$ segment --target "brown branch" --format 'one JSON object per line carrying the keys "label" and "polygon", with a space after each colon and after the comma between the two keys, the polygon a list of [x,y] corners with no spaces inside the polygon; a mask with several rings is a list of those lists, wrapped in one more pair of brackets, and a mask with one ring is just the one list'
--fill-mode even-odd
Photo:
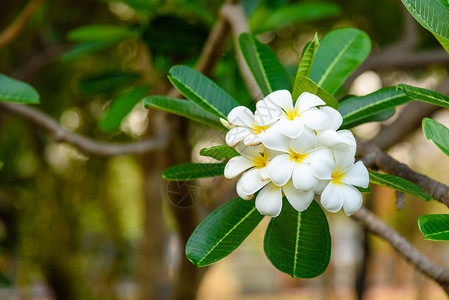
{"label": "brown branch", "polygon": [[235,48],[239,69],[243,79],[250,93],[255,101],[263,98],[263,94],[253,76],[243,56],[238,43],[238,38],[240,34],[249,32],[249,28],[247,19],[242,6],[239,4],[225,4],[222,9],[220,16],[226,20],[229,24],[233,33]]}
{"label": "brown branch", "polygon": [[55,142],[65,142],[74,146],[82,152],[88,154],[99,156],[113,156],[129,154],[141,154],[165,147],[169,138],[168,128],[160,128],[154,137],[137,142],[124,144],[99,142],[76,133],[69,132],[62,128],[59,123],[44,113],[30,106],[12,103],[0,102],[0,109],[4,111],[24,117],[28,121],[46,131]]}
{"label": "brown branch", "polygon": [[434,280],[449,294],[449,270],[436,264],[418,250],[396,231],[385,223],[366,208],[362,207],[357,213],[351,217],[364,225],[369,231],[390,243],[393,248],[405,259],[413,265],[418,270],[425,275]]}
{"label": "brown branch", "polygon": [[449,187],[422,174],[416,172],[411,169],[405,164],[401,163],[382,151],[376,146],[357,138],[357,155],[362,158],[362,160],[367,167],[376,167],[390,174],[401,177],[414,183],[419,186],[431,195],[436,200],[444,204],[449,207]]}
{"label": "brown branch", "polygon": [[0,49],[4,47],[15,39],[26,26],[31,18],[39,7],[42,5],[45,0],[31,0],[25,7],[19,15],[12,24],[0,33]]}

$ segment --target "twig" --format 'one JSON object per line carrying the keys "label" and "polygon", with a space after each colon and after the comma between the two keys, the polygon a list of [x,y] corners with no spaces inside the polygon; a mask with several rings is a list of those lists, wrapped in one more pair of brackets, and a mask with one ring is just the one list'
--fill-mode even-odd
{"label": "twig", "polygon": [[249,32],[249,28],[247,19],[245,14],[241,5],[237,4],[225,4],[222,9],[220,16],[226,20],[229,24],[233,33],[235,47],[239,69],[243,79],[250,93],[255,101],[263,98],[263,94],[253,76],[247,64],[246,63],[238,44],[238,38],[240,34]]}
{"label": "twig", "polygon": [[0,34],[0,49],[2,48],[14,40],[26,26],[31,18],[35,12],[42,4],[46,0],[31,0],[11,25],[4,30]]}
{"label": "twig", "polygon": [[357,213],[351,217],[364,225],[369,231],[390,243],[393,248],[405,259],[411,263],[417,270],[434,280],[449,294],[449,270],[436,264],[418,250],[396,231],[387,225],[366,208],[362,207]]}
{"label": "twig", "polygon": [[444,204],[449,207],[449,187],[422,174],[416,172],[411,169],[405,164],[401,163],[382,151],[376,146],[357,138],[357,155],[362,158],[362,160],[367,167],[376,167],[383,170],[387,173],[401,177],[414,183],[422,188],[432,196],[436,200]]}
{"label": "twig", "polygon": [[164,148],[168,142],[169,136],[168,128],[160,128],[154,137],[137,142],[124,144],[99,142],[76,133],[69,132],[62,128],[59,123],[44,113],[30,106],[12,103],[0,102],[0,109],[23,117],[33,124],[45,130],[55,142],[65,142],[74,146],[84,153],[99,156],[114,156],[130,154],[141,154],[155,150]]}

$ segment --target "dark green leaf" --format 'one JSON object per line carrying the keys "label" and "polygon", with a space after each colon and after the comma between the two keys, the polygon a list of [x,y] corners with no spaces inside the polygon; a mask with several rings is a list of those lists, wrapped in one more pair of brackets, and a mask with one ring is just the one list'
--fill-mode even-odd
{"label": "dark green leaf", "polygon": [[313,278],[323,273],[326,269],[329,263],[331,251],[331,240],[328,223],[325,215],[318,203],[314,200],[306,211],[300,212],[296,211],[284,197],[282,213],[277,217],[271,219],[265,235],[264,244],[264,248],[266,256],[275,267],[281,271],[295,278]]}
{"label": "dark green leaf", "polygon": [[444,240],[445,241],[449,240],[449,214],[435,214],[431,215],[423,215],[419,217],[418,221],[418,225],[421,231],[424,235],[425,239],[430,240],[440,241]]}
{"label": "dark green leaf", "polygon": [[343,84],[351,73],[366,59],[371,50],[371,40],[365,32],[354,28],[344,28],[331,31],[320,42],[320,46],[317,50],[310,74],[310,78],[320,86],[331,94],[335,94]]}
{"label": "dark green leaf", "polygon": [[141,86],[130,90],[123,93],[113,100],[108,110],[107,109],[101,117],[99,125],[100,129],[106,132],[111,132],[118,129],[123,119],[131,112],[134,107],[145,95],[148,91],[148,87]]}
{"label": "dark green leaf", "polygon": [[424,118],[422,124],[423,130],[426,138],[434,142],[445,154],[449,156],[449,129],[440,123],[428,118]]}
{"label": "dark green leaf", "polygon": [[21,103],[32,104],[39,103],[39,99],[40,97],[36,90],[32,86],[27,83],[23,82],[2,74],[0,74],[0,101],[17,102]]}
{"label": "dark green leaf", "polygon": [[405,93],[398,91],[393,87],[386,87],[365,96],[352,96],[347,98],[341,102],[338,111],[343,115],[343,121],[342,128],[349,128],[364,123],[375,120],[379,120],[376,116],[380,117],[381,121],[384,116],[380,114],[387,112],[386,117],[390,117],[393,112],[391,109],[397,106],[408,102],[411,100]]}
{"label": "dark green leaf", "polygon": [[63,54],[61,58],[63,62],[69,62],[84,56],[95,53],[113,46],[119,42],[115,40],[101,40],[99,41],[85,42],[76,45]]}
{"label": "dark green leaf", "polygon": [[126,39],[130,38],[134,38],[138,37],[140,33],[138,30],[128,27],[124,26],[112,25],[91,25],[78,28],[69,32],[68,39],[72,41],[85,42],[92,42],[102,40],[113,40],[117,41]]}
{"label": "dark green leaf", "polygon": [[175,181],[185,181],[192,180],[200,178],[212,177],[219,176],[224,174],[224,170],[226,163],[183,163],[168,168],[164,171],[163,176],[164,180]]}
{"label": "dark green leaf", "polygon": [[401,0],[415,19],[425,28],[431,32],[449,53],[449,23],[446,21],[449,20],[449,2],[446,0]]}
{"label": "dark green leaf", "polygon": [[138,73],[136,73],[117,71],[109,71],[104,73],[86,76],[79,81],[78,86],[79,91],[84,94],[93,94],[116,90],[120,88],[126,87],[130,85],[142,76]]}
{"label": "dark green leaf", "polygon": [[397,86],[398,91],[403,91],[406,95],[413,99],[419,100],[420,101],[429,103],[446,108],[449,108],[449,97],[440,93],[433,91],[421,88],[411,86],[403,84]]}
{"label": "dark green leaf", "polygon": [[291,24],[298,24],[335,16],[339,14],[340,10],[339,6],[333,3],[325,2],[302,2],[291,5],[284,5],[272,12],[268,9],[263,9],[258,11],[258,15],[254,16],[258,19],[251,22],[253,31],[259,33],[279,28]]}
{"label": "dark green leaf", "polygon": [[209,265],[225,257],[235,250],[254,229],[264,217],[256,209],[253,201],[249,201],[238,198],[236,198],[217,209],[199,224],[188,241],[186,247],[186,256],[195,266],[204,266]]}
{"label": "dark green leaf", "polygon": [[303,77],[309,77],[312,64],[317,50],[319,46],[319,42],[318,37],[316,32],[311,42],[308,43],[304,48],[299,66],[298,67],[296,75],[293,89],[292,98],[296,101],[300,94],[298,88],[299,79]]}
{"label": "dark green leaf", "polygon": [[273,52],[270,47],[260,42],[249,34],[245,33],[239,36],[239,46],[242,53],[249,68],[262,92],[265,96],[271,93],[271,92],[284,89],[291,90],[291,84],[290,77]]}
{"label": "dark green leaf", "polygon": [[223,125],[220,122],[217,117],[206,112],[200,108],[192,102],[188,100],[178,99],[173,98],[164,96],[150,96],[145,98],[143,102],[145,108],[153,108],[163,110],[180,116],[185,117],[198,122],[204,124],[220,129],[224,129]]}
{"label": "dark green leaf", "polygon": [[395,190],[413,195],[428,201],[433,199],[431,195],[430,195],[425,191],[421,188],[413,183],[400,177],[394,176],[392,175],[379,173],[370,171],[369,174],[371,184],[372,183],[390,188]]}
{"label": "dark green leaf", "polygon": [[[326,104],[327,105],[336,109],[337,109],[339,105],[336,99],[330,94],[323,89],[319,87],[310,79],[306,77],[302,76],[296,78],[295,88],[296,94],[300,95],[304,92],[308,92],[316,95],[320,97]],[[293,101],[296,102],[297,98],[293,98]]]}
{"label": "dark green leaf", "polygon": [[173,66],[169,72],[169,78],[173,85],[187,98],[203,109],[205,111],[217,117],[226,119],[228,114],[234,107],[239,106],[238,102],[234,99],[226,92],[219,87],[212,81],[197,71],[185,66]]}
{"label": "dark green leaf", "polygon": [[207,148],[204,148],[200,150],[200,155],[204,156],[211,157],[217,160],[228,159],[241,155],[233,148],[231,148],[226,145],[223,145],[219,146],[215,146]]}

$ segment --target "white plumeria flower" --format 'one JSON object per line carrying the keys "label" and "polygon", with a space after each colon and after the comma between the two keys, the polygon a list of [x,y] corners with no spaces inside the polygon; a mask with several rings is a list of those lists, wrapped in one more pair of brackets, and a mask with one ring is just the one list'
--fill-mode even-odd
{"label": "white plumeria flower", "polygon": [[236,149],[241,155],[231,158],[225,166],[224,177],[230,180],[243,173],[243,174],[237,183],[237,191],[239,196],[244,199],[249,200],[253,197],[256,192],[270,182],[266,173],[266,167],[269,157],[269,151],[265,151],[264,147],[260,145],[253,147],[248,147],[242,144],[239,144]]}
{"label": "white plumeria flower", "polygon": [[342,146],[334,148],[334,153],[336,164],[334,169],[331,175],[331,179],[324,189],[321,195],[321,203],[329,212],[338,212],[342,207],[344,211],[348,216],[353,214],[359,210],[362,204],[363,199],[361,193],[354,186],[365,188],[367,188],[369,183],[369,175],[367,170],[361,161],[354,163],[355,147]]}
{"label": "white plumeria flower", "polygon": [[278,186],[271,182],[261,189],[256,197],[255,202],[256,209],[263,214],[271,217],[275,217],[279,215],[282,209],[282,198],[284,194],[289,202],[297,211],[303,211],[308,208],[314,197],[314,191],[304,191],[296,189],[293,185],[291,180],[284,185],[282,187]]}
{"label": "white plumeria flower", "polygon": [[325,147],[315,148],[315,141],[316,137],[314,131],[306,128],[301,135],[294,139],[290,139],[274,131],[267,131],[262,140],[265,147],[281,152],[268,163],[267,168],[267,173],[272,182],[279,186],[283,186],[291,179],[293,185],[296,189],[304,191],[312,191],[317,185],[319,179],[328,180],[331,178],[331,173],[335,166],[332,150]]}
{"label": "white plumeria flower", "polygon": [[246,107],[242,106],[238,106],[231,110],[231,111],[228,115],[228,119],[226,123],[225,120],[221,120],[224,126],[228,128],[232,126],[226,135],[225,139],[228,146],[234,147],[243,141],[245,145],[249,146],[253,146],[261,144],[260,136],[269,126],[260,126],[256,124],[253,113]]}
{"label": "white plumeria flower", "polygon": [[290,92],[286,90],[280,90],[272,93],[267,96],[262,100],[258,101],[256,105],[255,122],[260,126],[265,126],[276,123],[273,129],[290,138],[295,138],[302,134],[305,126],[314,130],[320,130],[327,127],[329,123],[329,118],[325,111],[320,110],[315,106],[325,105],[325,102],[317,96],[307,92],[302,93],[297,100],[294,106]]}

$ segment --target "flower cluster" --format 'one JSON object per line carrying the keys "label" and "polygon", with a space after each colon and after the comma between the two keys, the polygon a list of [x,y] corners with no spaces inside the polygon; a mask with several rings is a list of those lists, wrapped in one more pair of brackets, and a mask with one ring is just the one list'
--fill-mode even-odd
{"label": "flower cluster", "polygon": [[354,214],[362,205],[362,195],[354,186],[366,188],[369,182],[368,171],[361,161],[355,162],[356,141],[350,130],[338,130],[342,123],[342,118],[339,112],[328,106],[318,96],[305,92],[294,103],[288,90],[280,90],[272,93],[257,103],[255,113],[243,106],[236,107],[228,114],[228,120],[220,120],[229,130],[226,136],[227,145],[235,148],[241,155],[230,159],[225,168],[224,175],[228,180],[242,174],[236,185],[237,193],[241,198],[251,200],[258,191],[255,201],[256,208],[264,215],[275,217],[281,212],[283,194],[296,210],[302,211],[308,208],[316,194],[321,194],[320,200],[323,207],[331,212],[337,212],[342,208],[347,215]]}

